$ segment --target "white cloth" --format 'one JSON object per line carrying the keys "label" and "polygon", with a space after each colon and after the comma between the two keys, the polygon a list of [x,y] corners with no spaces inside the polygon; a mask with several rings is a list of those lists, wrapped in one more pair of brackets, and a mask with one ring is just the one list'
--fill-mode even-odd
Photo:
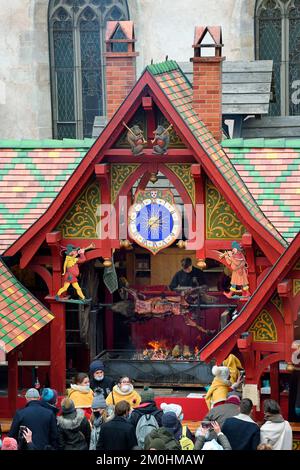
{"label": "white cloth", "polygon": [[240,413],[237,415],[233,417],[235,418],[243,421],[250,422],[256,424],[254,420],[248,415]]}
{"label": "white cloth", "polygon": [[292,429],[288,421],[286,421],[279,423],[275,423],[270,421],[266,421],[262,426],[260,430],[261,436],[261,443],[266,443],[271,445],[274,450],[292,450]]}
{"label": "white cloth", "polygon": [[209,441],[207,441],[205,442],[201,450],[224,450],[222,446],[215,440],[217,439],[213,439]]}

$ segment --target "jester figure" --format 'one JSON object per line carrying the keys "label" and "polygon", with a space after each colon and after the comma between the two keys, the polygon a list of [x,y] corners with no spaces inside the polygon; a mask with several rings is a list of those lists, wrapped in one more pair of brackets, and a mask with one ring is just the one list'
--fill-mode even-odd
{"label": "jester figure", "polygon": [[250,297],[248,275],[247,263],[240,244],[238,242],[234,241],[231,246],[232,246],[232,251],[227,251],[221,254],[220,258],[224,257],[227,264],[229,268],[232,271],[230,293],[225,292],[223,293],[227,298],[231,298],[236,293],[239,291],[238,286],[242,286],[242,297],[246,298]]}
{"label": "jester figure", "polygon": [[62,293],[66,292],[71,284],[76,291],[80,299],[84,300],[85,297],[78,283],[79,269],[78,265],[86,261],[84,254],[85,250],[70,244],[68,244],[65,250],[66,256],[64,263],[63,272],[63,278],[64,284],[62,288],[60,288],[56,295],[58,299]]}

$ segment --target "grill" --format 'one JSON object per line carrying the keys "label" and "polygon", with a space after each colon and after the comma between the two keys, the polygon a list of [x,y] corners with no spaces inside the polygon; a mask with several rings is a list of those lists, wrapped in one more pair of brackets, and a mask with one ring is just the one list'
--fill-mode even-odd
{"label": "grill", "polygon": [[214,363],[207,363],[195,360],[175,359],[158,360],[142,359],[142,352],[131,350],[106,350],[96,357],[105,363],[105,371],[107,375],[116,378],[123,376],[128,376],[137,382],[160,386],[172,386],[181,387],[195,385],[200,387],[210,384],[213,379],[211,369]]}

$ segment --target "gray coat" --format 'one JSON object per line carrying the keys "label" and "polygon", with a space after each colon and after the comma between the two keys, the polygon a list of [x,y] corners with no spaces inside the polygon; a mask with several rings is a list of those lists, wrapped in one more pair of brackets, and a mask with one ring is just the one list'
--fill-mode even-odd
{"label": "gray coat", "polygon": [[205,417],[202,421],[217,421],[221,428],[227,418],[230,418],[239,414],[240,410],[239,406],[231,403],[224,403],[224,404],[213,407]]}

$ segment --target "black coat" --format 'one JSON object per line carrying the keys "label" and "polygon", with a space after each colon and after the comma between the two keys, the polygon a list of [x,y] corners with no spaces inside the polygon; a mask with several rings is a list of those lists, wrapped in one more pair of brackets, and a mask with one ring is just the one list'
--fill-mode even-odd
{"label": "black coat", "polygon": [[140,405],[133,410],[129,419],[129,422],[134,426],[135,430],[140,418],[144,415],[154,415],[159,427],[161,427],[161,420],[163,413],[163,411],[158,409],[155,402],[154,401],[150,401],[150,402],[141,403]]}
{"label": "black coat", "polygon": [[52,411],[44,407],[41,401],[35,400],[27,403],[25,407],[17,411],[14,417],[10,431],[8,436],[18,440],[19,434],[19,429],[21,425],[29,428],[32,432],[32,440],[34,445],[37,450],[43,450],[47,446],[51,446],[57,449],[57,439],[58,437],[56,420],[55,415]]}
{"label": "black coat", "polygon": [[170,289],[174,289],[179,286],[184,287],[196,287],[197,285],[198,284],[194,285],[194,278],[196,279],[199,286],[206,284],[206,279],[204,274],[201,270],[194,267],[193,267],[191,272],[189,273],[186,272],[182,270],[178,271],[174,276],[170,284]]}
{"label": "black coat", "polygon": [[260,429],[258,425],[254,422],[246,421],[237,417],[232,417],[227,419],[222,427],[222,431],[227,438],[233,450],[256,450],[260,442]]}
{"label": "black coat", "polygon": [[114,385],[115,385],[114,380],[109,377],[105,376],[104,377],[102,381],[98,381],[93,378],[95,377],[90,377],[90,386],[93,391],[99,393],[103,393],[105,400],[112,390]]}
{"label": "black coat", "polygon": [[137,446],[137,441],[134,427],[126,418],[117,416],[110,421],[102,425],[96,449],[99,450],[109,451],[122,450],[131,450],[135,446]]}
{"label": "black coat", "polygon": [[59,450],[88,450],[90,442],[91,430],[90,424],[84,414],[84,410],[78,409],[77,408],[75,416],[67,418],[62,415],[57,418],[58,428],[58,444]]}

